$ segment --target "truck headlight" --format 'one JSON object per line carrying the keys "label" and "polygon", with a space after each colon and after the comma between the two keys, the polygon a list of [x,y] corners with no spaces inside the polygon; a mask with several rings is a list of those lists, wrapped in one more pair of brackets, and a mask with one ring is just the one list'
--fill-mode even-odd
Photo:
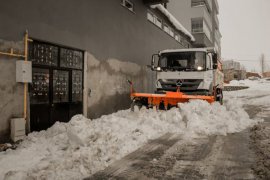
{"label": "truck headlight", "polygon": [[199,71],[200,71],[204,69],[200,66],[198,66],[197,69]]}

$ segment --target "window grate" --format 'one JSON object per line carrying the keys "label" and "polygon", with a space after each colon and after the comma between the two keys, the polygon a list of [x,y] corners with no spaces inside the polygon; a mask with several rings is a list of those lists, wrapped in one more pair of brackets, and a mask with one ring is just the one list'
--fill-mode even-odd
{"label": "window grate", "polygon": [[122,0],[122,5],[128,9],[129,10],[133,12],[134,12],[134,6],[132,2],[128,0]]}

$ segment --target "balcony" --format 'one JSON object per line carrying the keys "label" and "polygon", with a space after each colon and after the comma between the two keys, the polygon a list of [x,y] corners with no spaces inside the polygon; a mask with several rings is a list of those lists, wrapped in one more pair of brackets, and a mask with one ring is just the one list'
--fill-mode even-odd
{"label": "balcony", "polygon": [[202,33],[193,33],[193,35],[196,40],[194,43],[194,46],[197,47],[209,47],[213,46],[213,43],[212,43],[204,32],[200,32]]}

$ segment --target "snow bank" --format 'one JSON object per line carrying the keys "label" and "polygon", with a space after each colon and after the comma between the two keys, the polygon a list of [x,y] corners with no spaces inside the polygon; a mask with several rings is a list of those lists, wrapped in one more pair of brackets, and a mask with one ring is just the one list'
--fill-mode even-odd
{"label": "snow bank", "polygon": [[247,105],[266,106],[270,106],[270,91],[269,93],[270,85],[270,81],[269,81],[265,79],[254,80],[250,80],[246,79],[247,80],[242,80],[238,81],[234,80],[230,82],[229,86],[248,86],[249,88],[244,90],[229,92],[224,92],[225,95],[224,95],[226,99],[236,98],[243,103]]}
{"label": "snow bank", "polygon": [[156,8],[160,10],[169,20],[179,31],[183,32],[183,33],[191,38],[191,41],[195,41],[195,39],[193,35],[177,20],[163,5],[159,4],[157,5],[153,5],[150,7],[154,9],[155,8]]}
{"label": "snow bank", "polygon": [[243,130],[256,124],[259,120],[251,120],[246,112],[242,108],[243,104],[235,99],[236,100],[231,100],[227,102],[223,107],[217,103],[210,105],[206,102],[202,101],[195,101],[190,104],[183,104],[180,106],[181,110],[180,112],[184,117],[184,119],[187,119],[187,127],[185,135],[192,136],[194,137],[198,135],[225,135],[228,133],[232,133],[239,132]]}
{"label": "snow bank", "polygon": [[229,101],[224,107],[216,103],[211,105],[203,101],[192,101],[192,102],[180,105],[180,109],[176,108],[169,111],[159,111],[143,109],[136,112],[131,112],[127,110],[108,115],[92,121],[80,115],[73,117],[69,123],[57,123],[52,127],[46,131],[31,133],[16,150],[11,150],[0,153],[0,179],[65,179],[81,179],[103,169],[114,161],[119,159],[143,145],[150,139],[156,138],[168,132],[179,133],[188,138],[205,135],[226,135],[226,134],[240,131],[257,123],[256,121],[249,119],[247,113],[242,109],[242,105],[234,101]]}

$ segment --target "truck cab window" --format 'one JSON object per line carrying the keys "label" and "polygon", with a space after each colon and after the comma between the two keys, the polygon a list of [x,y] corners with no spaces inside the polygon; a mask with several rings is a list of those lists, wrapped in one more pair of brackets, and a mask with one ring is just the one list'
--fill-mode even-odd
{"label": "truck cab window", "polygon": [[160,66],[158,67],[165,68],[167,67],[167,57],[161,57],[161,60],[160,58],[158,65]]}
{"label": "truck cab window", "polygon": [[204,52],[180,52],[178,53],[162,54],[160,59],[159,62],[159,66],[162,67],[163,70],[176,71],[200,71],[205,69],[206,53]]}

